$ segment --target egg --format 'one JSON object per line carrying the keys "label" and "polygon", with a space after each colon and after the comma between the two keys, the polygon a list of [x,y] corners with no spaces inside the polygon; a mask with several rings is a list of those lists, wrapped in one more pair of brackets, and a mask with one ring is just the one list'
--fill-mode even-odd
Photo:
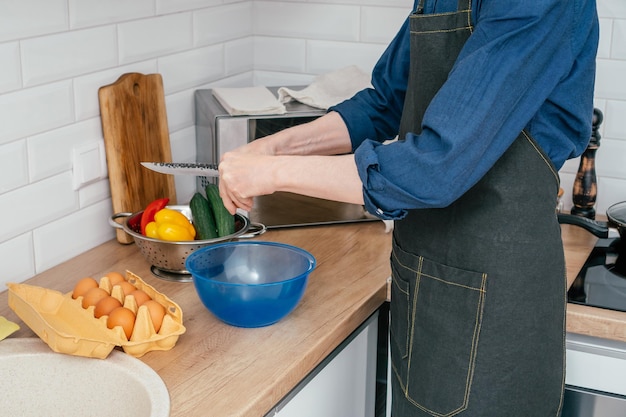
{"label": "egg", "polygon": [[137,306],[139,306],[143,304],[147,301],[151,300],[151,297],[144,291],[140,289],[137,289],[133,291],[128,295],[132,295],[135,299]]}
{"label": "egg", "polygon": [[157,334],[161,327],[164,317],[166,313],[165,307],[161,305],[161,304],[154,300],[148,300],[143,305],[147,307],[152,322],[155,330]]}
{"label": "egg", "polygon": [[81,279],[76,283],[72,293],[72,298],[75,299],[82,296],[86,293],[91,289],[98,287],[98,282],[94,278],[90,277],[86,277]]}
{"label": "egg", "polygon": [[125,281],[125,277],[121,274],[119,272],[111,271],[113,272],[109,272],[103,276],[109,277],[108,278],[112,286],[116,285],[123,281]]}
{"label": "egg", "polygon": [[136,287],[127,281],[123,281],[113,286],[119,286],[121,287],[124,294],[125,295],[127,295],[138,289]]}
{"label": "egg", "polygon": [[123,306],[121,302],[115,298],[111,296],[107,296],[99,301],[95,306],[94,312],[94,316],[97,318],[110,314],[113,309]]}
{"label": "egg", "polygon": [[82,302],[82,307],[86,309],[91,306],[94,306],[102,299],[109,296],[109,293],[101,288],[97,287],[89,290],[84,294]]}
{"label": "egg", "polygon": [[125,334],[127,339],[130,340],[133,330],[135,322],[135,315],[132,311],[127,308],[123,307],[118,307],[113,310],[110,313],[107,320],[107,326],[110,330],[118,326],[121,326]]}

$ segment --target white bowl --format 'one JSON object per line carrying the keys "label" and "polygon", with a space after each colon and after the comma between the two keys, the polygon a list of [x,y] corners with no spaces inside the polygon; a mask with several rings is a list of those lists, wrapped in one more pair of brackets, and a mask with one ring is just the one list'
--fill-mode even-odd
{"label": "white bowl", "polygon": [[65,417],[69,416],[168,417],[170,413],[170,397],[164,382],[154,370],[140,360],[120,351],[114,351],[105,359],[88,358],[56,353],[38,338],[9,338],[0,342],[0,415],[25,417],[30,416]]}

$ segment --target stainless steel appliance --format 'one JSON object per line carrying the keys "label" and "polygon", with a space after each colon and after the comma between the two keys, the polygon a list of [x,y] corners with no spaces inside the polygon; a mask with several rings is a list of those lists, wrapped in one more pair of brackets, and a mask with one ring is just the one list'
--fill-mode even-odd
{"label": "stainless steel appliance", "polygon": [[[231,116],[214,97],[210,88],[195,91],[196,141],[197,162],[217,164],[222,154],[254,140],[293,126],[311,121],[324,114],[324,110],[317,109],[298,102],[286,103],[286,114],[277,115]],[[361,205],[342,203],[281,192],[255,199],[253,210],[249,214],[250,221],[263,224],[269,228],[309,225],[331,224],[375,220]],[[197,190],[203,189],[207,183],[216,179],[205,177],[197,177]],[[277,88],[269,88],[276,95]]]}
{"label": "stainless steel appliance", "polygon": [[[576,334],[567,333],[567,372],[565,396],[562,417],[619,417],[626,416],[626,381],[624,377],[626,370],[626,343]],[[624,260],[619,254],[624,254],[624,243],[615,230],[609,230],[609,237],[600,239],[567,293],[570,303],[626,312],[626,271],[624,267]]]}

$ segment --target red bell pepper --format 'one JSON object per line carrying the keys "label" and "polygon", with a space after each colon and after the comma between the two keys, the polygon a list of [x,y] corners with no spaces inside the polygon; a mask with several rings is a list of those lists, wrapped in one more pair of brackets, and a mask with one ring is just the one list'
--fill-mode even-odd
{"label": "red bell pepper", "polygon": [[149,204],[144,210],[141,217],[140,225],[142,234],[145,235],[146,225],[151,222],[154,221],[154,217],[157,212],[166,207],[169,202],[169,198],[163,198],[155,200]]}

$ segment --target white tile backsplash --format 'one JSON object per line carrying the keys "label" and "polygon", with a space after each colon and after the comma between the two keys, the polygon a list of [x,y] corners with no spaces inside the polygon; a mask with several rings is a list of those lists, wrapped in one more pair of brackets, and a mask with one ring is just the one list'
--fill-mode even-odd
{"label": "white tile backsplash", "polygon": [[16,237],[26,232],[66,216],[78,209],[78,193],[72,190],[72,178],[70,170],[63,173],[0,195],[0,218],[7,219],[3,223],[0,232],[0,242]]}
{"label": "white tile backsplash", "polygon": [[612,33],[611,52],[610,57],[613,59],[619,59],[623,60],[626,59],[626,19],[615,19],[614,21]]}
{"label": "white tile backsplash", "polygon": [[29,181],[26,140],[18,140],[0,147],[0,165],[6,174],[0,176],[0,195],[9,191],[27,185]]}
{"label": "white tile backsplash", "polygon": [[306,71],[306,61],[307,41],[303,39],[297,39],[277,37],[255,36],[253,52],[254,56],[254,67],[258,70],[268,70],[284,72],[296,72],[300,73]]}
{"label": "white tile backsplash", "polygon": [[25,39],[31,37],[60,32],[68,29],[69,25],[68,17],[67,0],[2,0],[1,6],[2,10],[0,14],[0,42],[10,40]]}
{"label": "white tile backsplash", "polygon": [[167,82],[164,86],[166,95],[222,78],[225,74],[224,53],[224,46],[220,44],[206,47],[194,49],[180,53],[169,55],[158,59],[158,71]]}
{"label": "white tile backsplash", "polygon": [[51,129],[58,128],[73,122],[74,118],[71,81],[64,81],[37,87],[25,89],[10,93],[0,95],[0,146],[13,140],[24,137]]}
{"label": "white tile backsplash", "polygon": [[[164,83],[173,159],[184,161],[195,160],[194,91],[199,88],[258,85],[279,86],[308,85],[316,75],[354,64],[369,72],[413,5],[413,0],[139,0],[3,0],[0,23],[0,217],[11,220],[0,229],[0,258],[13,260],[0,269],[0,285],[7,281],[21,281],[114,237],[114,229],[107,223],[112,213],[108,178],[73,191],[71,157],[74,145],[102,139],[97,88],[114,82],[125,72],[162,73]],[[601,43],[599,48],[595,104],[605,112],[601,146],[597,154],[598,189],[597,212],[602,213],[614,202],[626,200],[626,79],[626,2],[622,0],[597,0],[601,24]],[[560,172],[566,208],[571,207],[571,189],[578,166],[578,159],[567,162]],[[196,187],[192,178],[175,178],[179,202],[186,203]]]}
{"label": "white tile backsplash", "polygon": [[596,153],[596,169],[597,175],[604,177],[617,179],[622,178],[626,178],[626,140],[618,139],[612,139],[609,137],[603,137],[600,143],[601,143],[600,147]]}
{"label": "white tile backsplash", "polygon": [[345,41],[358,41],[360,34],[360,7],[337,4],[330,5],[326,4],[297,4],[281,2],[261,1],[254,1],[254,32],[259,35],[282,37],[293,37],[311,39],[319,39]]}
{"label": "white tile backsplash", "polygon": [[362,7],[361,35],[360,40],[364,42],[388,44],[409,14],[409,9],[402,7],[395,8],[387,7]]}
{"label": "white tile backsplash", "polygon": [[168,124],[170,131],[177,131],[194,125],[194,99],[193,97],[195,89],[188,89],[183,91],[172,94],[166,97],[166,104]]}
{"label": "white tile backsplash", "polygon": [[[196,153],[195,134],[195,126],[191,126],[177,131],[170,136],[170,141],[172,145],[172,158],[174,161],[187,162],[194,162]],[[183,203],[190,201],[196,190],[196,180],[194,176],[184,175],[174,177],[176,188],[178,202]]]}
{"label": "white tile backsplash", "polygon": [[16,90],[21,87],[21,70],[19,48],[19,42],[7,42],[9,43],[0,44],[0,61],[3,65],[0,65],[0,93]]}
{"label": "white tile backsplash", "polygon": [[40,134],[32,136],[27,139],[27,146],[29,159],[30,177],[31,182],[39,181],[46,178],[72,169],[72,150],[79,145],[102,138],[100,118],[95,117],[86,120]]}
{"label": "white tile backsplash", "polygon": [[[208,7],[220,5],[225,2],[222,0],[156,0],[157,14],[165,14],[174,12],[185,11],[200,9]],[[240,1],[242,0],[235,0]]]}
{"label": "white tile backsplash", "polygon": [[194,12],[194,46],[213,45],[219,43],[241,38],[252,35],[252,30],[253,14],[251,2],[243,2],[220,7],[210,8]]}
{"label": "white tile backsplash", "polygon": [[7,282],[20,282],[32,277],[35,273],[35,261],[33,244],[32,239],[32,233],[28,232],[13,239],[0,244],[0,259],[11,261],[9,262],[4,261],[0,275],[0,290],[5,291]]}
{"label": "white tile backsplash", "polygon": [[597,0],[597,8],[599,17],[605,18],[618,19],[626,19],[626,3],[622,0]]}
{"label": "white tile backsplash", "polygon": [[255,64],[254,41],[254,37],[246,37],[224,43],[224,52],[225,74],[239,74],[253,71]]}
{"label": "white tile backsplash", "polygon": [[90,27],[102,25],[147,17],[155,15],[155,7],[154,0],[135,0],[131,1],[123,0],[68,0],[69,4],[70,28],[77,28]]}
{"label": "white tile backsplash", "polygon": [[329,72],[333,70],[351,65],[355,65],[365,72],[371,72],[379,56],[381,55],[385,48],[385,44],[375,44],[312,40],[307,42],[307,72],[315,74],[320,74]]}
{"label": "white tile backsplash", "polygon": [[[604,137],[616,139],[620,139],[626,143],[626,124],[623,122],[626,115],[626,101],[614,100],[607,100],[605,106],[604,113],[604,117],[602,133]],[[626,164],[626,155],[625,153],[622,162]]]}
{"label": "white tile backsplash", "polygon": [[24,87],[31,86],[67,78],[114,66],[117,64],[117,49],[114,25],[68,32],[25,40],[21,42],[22,71]]}
{"label": "white tile backsplash", "polygon": [[598,59],[597,63],[595,91],[596,96],[608,99],[626,100],[626,83],[624,80],[624,74],[626,74],[626,60]]}
{"label": "white tile backsplash", "polygon": [[82,188],[78,191],[79,197],[79,206],[81,209],[106,200],[109,204],[109,198],[111,197],[109,181],[107,177],[105,179],[92,183]]}
{"label": "white tile backsplash", "polygon": [[35,269],[37,273],[70,259],[78,252],[84,251],[86,247],[94,247],[114,238],[116,230],[107,222],[110,215],[110,205],[108,201],[102,201],[82,209],[65,215],[34,230],[33,236],[35,259]]}
{"label": "white tile backsplash", "polygon": [[117,25],[119,44],[119,63],[124,64],[170,54],[192,48],[192,13],[180,13],[128,22]]}

